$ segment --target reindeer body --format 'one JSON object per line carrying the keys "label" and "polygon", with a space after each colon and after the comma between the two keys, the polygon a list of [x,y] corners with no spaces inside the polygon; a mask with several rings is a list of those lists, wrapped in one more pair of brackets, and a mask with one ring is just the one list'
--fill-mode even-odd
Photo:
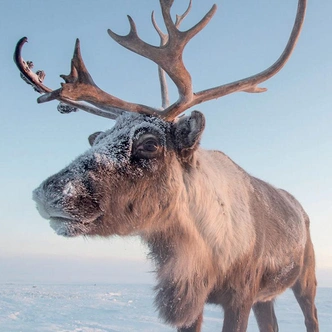
{"label": "reindeer body", "polygon": [[[91,235],[109,236],[114,235],[139,235],[148,245],[151,257],[155,263],[158,284],[156,288],[156,304],[163,319],[170,324],[189,331],[199,331],[199,323],[205,302],[221,304],[225,309],[225,331],[245,331],[250,308],[257,303],[261,305],[270,305],[275,296],[297,283],[310,283],[309,289],[315,294],[314,256],[309,234],[309,220],[299,203],[289,194],[251,176],[221,152],[204,150],[198,146],[204,127],[204,116],[197,111],[175,123],[170,123],[147,115],[125,114],[117,119],[117,123],[111,130],[95,135],[92,148],[59,173],[46,180],[33,192],[40,214],[51,221],[51,225],[58,234],[66,236]],[[312,297],[311,305],[311,324],[318,324]],[[155,140],[155,151],[151,152],[151,139]],[[309,271],[309,282],[301,276]],[[276,321],[269,317],[269,324]]]}

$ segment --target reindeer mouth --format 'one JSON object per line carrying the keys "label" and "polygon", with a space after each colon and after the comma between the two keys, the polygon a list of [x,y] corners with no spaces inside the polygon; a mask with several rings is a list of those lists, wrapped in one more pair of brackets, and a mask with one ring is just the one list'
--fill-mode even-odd
{"label": "reindeer mouth", "polygon": [[64,202],[58,196],[49,198],[41,186],[33,192],[33,198],[37,204],[37,209],[41,216],[49,221],[51,227],[55,232],[58,235],[66,237],[74,237],[82,235],[91,235],[97,227],[97,226],[101,224],[101,220],[103,213],[100,209],[93,206],[93,209],[88,209],[83,207],[79,213],[75,210],[74,212],[70,211],[64,211]]}
{"label": "reindeer mouth", "polygon": [[55,231],[57,235],[60,235],[66,237],[74,237],[82,235],[86,235],[90,234],[92,230],[96,227],[96,222],[100,219],[101,215],[96,218],[91,220],[79,221],[73,219],[61,217],[49,217],[51,228]]}

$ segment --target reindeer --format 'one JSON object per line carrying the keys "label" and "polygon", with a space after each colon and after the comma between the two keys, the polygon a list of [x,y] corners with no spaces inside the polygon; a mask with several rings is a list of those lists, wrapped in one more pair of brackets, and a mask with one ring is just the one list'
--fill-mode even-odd
{"label": "reindeer", "polygon": [[[58,90],[52,90],[43,84],[44,72],[32,72],[32,62],[25,62],[20,54],[27,37],[21,38],[16,47],[14,58],[23,78],[42,94],[37,102],[60,101],[59,110],[64,113],[82,109],[91,113],[116,120],[114,127],[107,131],[95,133],[89,137],[91,148],[58,173],[48,178],[34,191],[33,196],[41,216],[49,220],[56,233],[65,237],[86,236],[139,235],[147,245],[156,267],[155,303],[162,319],[182,332],[201,331],[204,303],[211,303],[222,306],[224,310],[223,332],[246,331],[250,309],[254,311],[260,331],[279,331],[273,303],[276,296],[288,288],[292,289],[303,312],[307,331],[315,332],[319,331],[316,308],[314,302],[316,287],[314,251],[309,232],[309,218],[297,200],[290,194],[250,175],[221,152],[202,149],[199,145],[205,124],[204,114],[193,110],[189,116],[179,116],[186,110],[203,102],[239,91],[254,93],[267,90],[257,86],[275,75],[285,64],[293,51],[301,30],[305,14],[306,0],[299,0],[295,23],[286,47],[279,59],[269,68],[253,76],[230,83],[193,93],[191,77],[182,60],[184,46],[210,21],[216,10],[215,4],[199,23],[187,31],[180,31],[179,26],[190,10],[191,0],[185,13],[172,20],[170,12],[174,0],[159,0],[167,33],[163,33],[152,14],[152,22],[161,39],[160,47],[151,46],[139,38],[134,21],[128,16],[131,30],[127,36],[121,36],[108,29],[109,35],[118,43],[130,50],[153,61],[158,65],[162,89],[163,110],[127,102],[103,91],[95,84],[82,59],[79,40],[76,41],[70,75],[61,75],[65,82]],[[165,72],[178,87],[179,99],[170,105],[165,84]]]}

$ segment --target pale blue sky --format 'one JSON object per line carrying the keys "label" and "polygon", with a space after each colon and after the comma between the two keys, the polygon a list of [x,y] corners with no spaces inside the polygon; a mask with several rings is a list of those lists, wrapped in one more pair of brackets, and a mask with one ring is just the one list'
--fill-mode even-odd
{"label": "pale blue sky", "polygon": [[[155,10],[160,23],[159,1],[155,0],[114,0],[82,1],[0,0],[0,55],[2,78],[0,82],[1,104],[1,141],[0,259],[13,257],[17,260],[31,261],[35,257],[56,257],[54,266],[61,266],[61,260],[82,259],[88,261],[101,260],[112,264],[113,259],[125,259],[124,266],[131,260],[142,260],[145,256],[145,248],[136,241],[116,238],[99,240],[65,239],[54,234],[48,223],[40,217],[31,198],[31,193],[45,178],[59,170],[88,148],[87,138],[90,133],[112,127],[112,121],[81,112],[64,116],[57,112],[55,102],[41,105],[36,104],[37,94],[21,80],[12,59],[12,55],[16,42],[25,35],[30,39],[23,49],[23,58],[34,61],[36,69],[43,69],[47,73],[45,84],[56,89],[61,81],[58,74],[68,74],[75,40],[80,37],[83,58],[96,83],[105,90],[123,99],[159,107],[160,100],[156,66],[151,62],[124,49],[111,40],[106,31],[110,28],[121,35],[130,31],[126,15],[130,14],[136,22],[139,34],[144,40],[159,45],[158,37],[150,22],[150,12]],[[196,107],[206,115],[207,123],[202,143],[203,147],[222,150],[248,172],[290,192],[300,200],[311,218],[311,229],[317,257],[320,284],[332,286],[332,129],[332,93],[331,18],[332,4],[330,0],[310,0],[304,29],[292,58],[281,72],[263,85],[269,91],[257,95],[238,93]],[[294,20],[297,0],[193,0],[193,10],[183,24],[183,28],[191,27],[217,2],[218,11],[208,26],[190,42],[185,51],[184,60],[192,75],[195,91],[239,79],[263,70],[278,58],[286,43]],[[173,13],[182,13],[185,9],[188,1],[176,0]],[[8,273],[2,280],[10,280],[15,265],[4,264]],[[175,88],[171,87],[172,102],[177,98]],[[56,267],[51,267],[49,277],[53,276]],[[30,270],[30,278],[35,277]]]}

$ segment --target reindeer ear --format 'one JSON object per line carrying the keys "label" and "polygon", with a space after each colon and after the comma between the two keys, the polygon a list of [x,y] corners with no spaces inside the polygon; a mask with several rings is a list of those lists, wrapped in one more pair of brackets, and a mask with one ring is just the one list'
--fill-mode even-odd
{"label": "reindeer ear", "polygon": [[193,153],[197,148],[200,142],[201,136],[205,127],[205,118],[202,113],[197,111],[193,111],[190,116],[181,117],[174,125],[175,127],[174,135],[175,133],[175,144],[178,151],[181,156],[185,159],[187,159],[191,157]]}
{"label": "reindeer ear", "polygon": [[90,146],[92,146],[97,136],[103,132],[96,132],[92,134],[88,137],[88,139]]}

